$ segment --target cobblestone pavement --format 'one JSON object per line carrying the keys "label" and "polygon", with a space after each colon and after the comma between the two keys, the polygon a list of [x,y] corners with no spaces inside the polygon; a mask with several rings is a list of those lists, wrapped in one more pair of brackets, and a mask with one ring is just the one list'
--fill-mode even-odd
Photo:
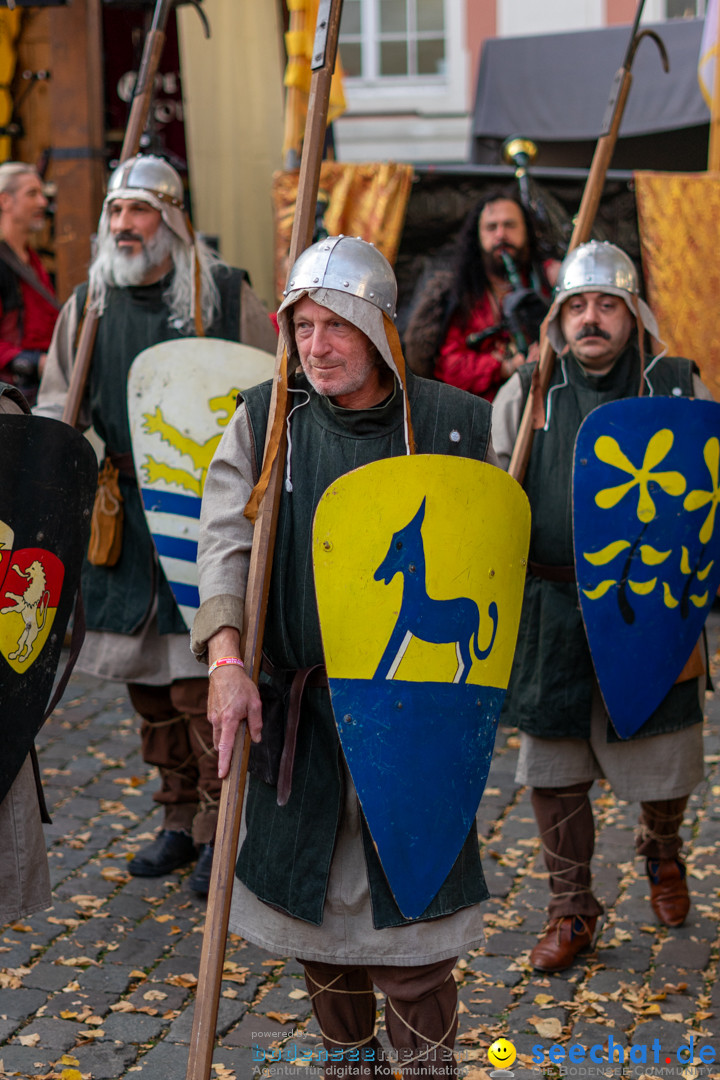
{"label": "cobblestone pavement", "polygon": [[[54,906],[0,930],[0,1076],[105,1079],[137,1076],[146,1080],[184,1080],[205,906],[188,888],[188,869],[155,880],[129,877],[126,863],[160,825],[160,812],[151,799],[157,776],[142,763],[135,719],[122,687],[77,676],[39,739],[40,762],[54,822],[47,828]],[[692,1037],[695,1053],[710,1046],[720,1053],[720,988],[717,984],[720,809],[720,694],[709,700],[706,727],[707,778],[690,799],[682,833],[691,844],[689,870],[693,907],[686,926],[674,932],[661,927],[653,919],[641,863],[632,854],[637,807],[617,801],[603,784],[594,789],[598,836],[594,865],[596,890],[608,908],[596,949],[566,974],[544,978],[530,968],[527,955],[543,926],[547,891],[528,791],[517,787],[513,779],[518,740],[512,729],[501,728],[478,823],[491,898],[486,905],[487,946],[459,962],[459,1049],[467,1080],[487,1076],[487,1046],[500,1034],[510,1039],[518,1052],[514,1080],[541,1076],[530,1055],[534,1046],[614,1044],[615,1063],[605,1073],[620,1075],[620,1046],[629,1072],[649,1076],[680,1075],[675,1052]],[[261,1051],[267,1055],[264,1076],[319,1076],[316,1066],[286,1060],[319,1044],[298,962],[274,957],[234,936],[227,947],[213,1076],[218,1080],[259,1076]],[[719,613],[710,617],[717,679]],[[572,1066],[568,1075],[592,1075],[581,1066]],[[720,1067],[710,1065],[704,1075],[720,1076]]]}

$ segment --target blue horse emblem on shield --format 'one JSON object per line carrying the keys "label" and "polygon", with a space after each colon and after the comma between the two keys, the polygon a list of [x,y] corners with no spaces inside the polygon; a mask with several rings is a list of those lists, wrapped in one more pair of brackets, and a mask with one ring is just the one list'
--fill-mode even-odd
{"label": "blue horse emblem on shield", "polygon": [[398,573],[403,574],[404,584],[402,604],[395,627],[376,672],[376,678],[393,679],[413,637],[436,644],[455,643],[458,665],[453,683],[465,683],[472,667],[471,643],[477,660],[487,659],[494,645],[498,622],[498,608],[494,600],[489,603],[488,611],[492,624],[491,641],[485,650],[480,647],[480,611],[475,601],[468,597],[439,600],[430,598],[427,592],[425,557],[421,528],[425,513],[425,497],[417,513],[407,525],[393,535],[387,554],[375,573],[375,579],[389,584]]}

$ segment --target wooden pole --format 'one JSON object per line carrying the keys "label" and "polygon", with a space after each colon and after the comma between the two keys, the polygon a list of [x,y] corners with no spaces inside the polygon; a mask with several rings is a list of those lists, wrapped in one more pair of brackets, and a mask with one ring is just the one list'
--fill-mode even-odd
{"label": "wooden pole", "polygon": [[[631,66],[637,46],[643,36],[651,36],[660,49],[664,67],[668,70],[667,56],[662,42],[654,32],[648,31],[637,32],[645,0],[640,0],[632,30],[629,44],[623,64],[615,75],[600,137],[597,143],[567,253],[590,239],[606,176],[614,151],[622,118],[632,82]],[[543,334],[537,368],[521,420],[508,469],[509,474],[522,484],[530,456],[534,435],[534,415],[538,404],[544,403],[554,366],[555,354],[546,336]]]}
{"label": "wooden pole", "polygon": [[[235,865],[250,745],[247,724],[242,724],[238,732],[230,770],[222,786],[210,889],[200,964],[186,1080],[208,1080],[212,1062]],[[288,264],[291,268],[297,257],[311,242],[327,121],[331,79],[336,57],[342,0],[321,0],[313,53],[313,71]],[[276,456],[255,526],[245,604],[244,653],[245,667],[256,683],[259,677],[264,627],[284,464],[284,449],[283,445]],[[283,349],[280,342],[277,355],[274,385],[267,428],[269,437],[277,407],[277,386]]]}
{"label": "wooden pole", "polygon": [[708,171],[713,172],[720,172],[720,12],[716,10],[716,33],[714,45],[714,63],[709,140]]}
{"label": "wooden pole", "polygon": [[[120,156],[121,164],[138,152],[141,137],[147,122],[153,91],[153,87],[165,40],[165,29],[173,0],[156,0],[152,24],[144,44],[142,59],[133,97],[129,119]],[[76,425],[89,375],[94,344],[97,331],[97,314],[89,308],[85,312],[62,419],[72,426]]]}
{"label": "wooden pole", "polygon": [[[63,302],[86,276],[90,248],[89,239],[96,227],[102,201],[105,169],[104,155],[102,49],[102,12],[100,0],[78,0],[70,6],[48,8],[29,15],[31,28],[35,28],[35,19],[47,19],[48,49],[44,62],[52,75],[41,90],[49,106],[48,129],[44,136],[51,151],[49,176],[56,185],[55,281],[57,295]],[[42,134],[42,120],[45,110],[31,104],[40,91],[36,89],[30,95],[26,120],[29,134],[36,151],[28,160],[38,157],[43,146],[37,143],[38,131]]]}

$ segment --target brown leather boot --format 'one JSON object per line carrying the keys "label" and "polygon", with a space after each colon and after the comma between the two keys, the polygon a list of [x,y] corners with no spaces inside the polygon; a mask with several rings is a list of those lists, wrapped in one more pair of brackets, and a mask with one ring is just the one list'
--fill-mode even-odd
{"label": "brown leather boot", "polygon": [[571,966],[579,953],[588,948],[592,943],[597,917],[573,915],[554,919],[549,924],[545,935],[531,951],[530,960],[536,969],[549,972],[561,971]]}
{"label": "brown leather boot", "polygon": [[686,881],[686,867],[680,858],[666,859],[648,859],[646,861],[646,870],[650,883],[651,905],[656,916],[662,924],[672,928],[682,926],[689,912],[691,903]]}

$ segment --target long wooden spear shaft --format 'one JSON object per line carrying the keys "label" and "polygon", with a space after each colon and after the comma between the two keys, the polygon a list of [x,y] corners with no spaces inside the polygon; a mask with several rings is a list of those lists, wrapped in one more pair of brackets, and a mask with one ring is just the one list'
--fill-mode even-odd
{"label": "long wooden spear shaft", "polygon": [[[647,30],[637,33],[645,0],[640,0],[631,32],[628,48],[622,65],[615,74],[600,136],[597,143],[567,253],[589,240],[602,193],[606,176],[614,151],[622,118],[632,82],[631,67],[637,47],[643,36],[650,36],[658,44],[666,73],[670,69],[662,40],[653,32]],[[508,470],[509,474],[522,483],[528,464],[534,436],[534,414],[538,405],[544,403],[554,366],[555,354],[547,338],[543,334],[537,368],[518,431]]]}
{"label": "long wooden spear shaft", "polygon": [[[197,989],[186,1080],[208,1080],[212,1062],[222,973],[250,744],[247,725],[243,724],[238,732],[229,773],[222,786],[212,872]],[[313,71],[288,264],[291,268],[297,257],[311,243],[327,119],[331,80],[336,58],[342,0],[320,0],[313,54]],[[284,464],[284,445],[275,458],[268,485],[255,526],[245,603],[244,653],[245,667],[257,684],[259,678],[264,627]],[[280,375],[283,346],[279,343],[274,385],[267,428],[268,436],[272,431],[277,405],[277,386]]]}
{"label": "long wooden spear shaft", "polygon": [[[165,41],[165,31],[173,0],[156,0],[151,28],[145,40],[139,72],[134,90],[130,114],[120,155],[120,164],[138,152],[141,137],[146,125],[152,98],[155,77],[157,73]],[[62,419],[74,427],[79,414],[90,369],[97,328],[97,314],[89,307],[85,311]]]}

